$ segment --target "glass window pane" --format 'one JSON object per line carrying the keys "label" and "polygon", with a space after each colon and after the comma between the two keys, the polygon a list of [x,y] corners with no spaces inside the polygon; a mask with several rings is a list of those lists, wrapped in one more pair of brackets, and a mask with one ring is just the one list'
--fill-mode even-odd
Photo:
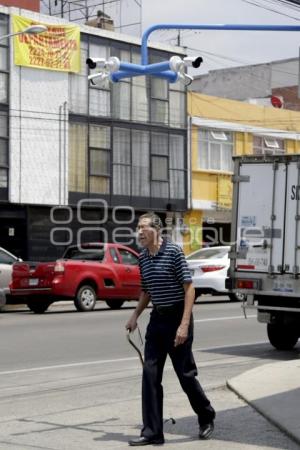
{"label": "glass window pane", "polygon": [[144,131],[140,131],[134,130],[132,133],[132,195],[146,197],[150,196],[150,179],[149,156],[149,132]]}
{"label": "glass window pane", "polygon": [[153,78],[149,79],[151,80],[151,97],[157,99],[167,100],[168,98],[168,84],[167,80],[165,80],[158,78],[153,77]]}
{"label": "glass window pane", "polygon": [[208,142],[204,141],[199,141],[198,144],[198,152],[199,168],[206,169],[210,168],[209,167],[208,152]]}
{"label": "glass window pane", "polygon": [[157,180],[161,181],[168,180],[168,158],[164,157],[154,156],[153,155],[151,159],[152,163],[152,180]]}
{"label": "glass window pane", "polygon": [[8,164],[8,141],[3,139],[0,139],[0,165],[3,166],[7,166]]}
{"label": "glass window pane", "polygon": [[70,123],[69,128],[69,172],[68,177],[69,187],[69,191],[82,192],[87,192],[87,132],[88,128],[86,124],[78,124]]}
{"label": "glass window pane", "polygon": [[222,166],[221,164],[222,170],[229,171],[233,171],[232,151],[232,146],[228,145],[223,145],[222,148]]}
{"label": "glass window pane", "polygon": [[0,188],[7,188],[8,184],[7,170],[5,169],[0,169]]}
{"label": "glass window pane", "polygon": [[[9,33],[8,28],[8,16],[6,15],[1,15],[0,18],[0,35],[7,35]],[[2,43],[6,42],[5,41],[4,39]]]}
{"label": "glass window pane", "polygon": [[130,96],[131,88],[130,83],[122,82],[114,83],[112,87],[112,113],[114,118],[126,120],[130,120]]}
{"label": "glass window pane", "polygon": [[103,126],[99,125],[90,125],[89,130],[89,143],[90,147],[99,148],[104,148],[109,149],[110,147],[110,127]]}
{"label": "glass window pane", "polygon": [[153,154],[164,155],[168,156],[168,135],[165,133],[151,133],[151,153]]}
{"label": "glass window pane", "polygon": [[184,156],[184,136],[170,135],[169,140],[170,138],[170,153],[169,151],[170,160],[169,158],[170,164],[170,168],[177,169],[182,169],[185,167]]}
{"label": "glass window pane", "polygon": [[76,113],[87,114],[88,110],[88,83],[87,76],[80,76],[73,73],[70,77],[69,85],[70,83],[69,92],[69,103],[70,111]]}
{"label": "glass window pane", "polygon": [[[108,46],[100,45],[102,44],[97,44],[93,42],[94,43],[90,43],[89,47],[88,56],[90,58],[103,58],[106,60],[109,58],[110,54],[110,49]],[[96,73],[99,72],[99,67],[94,68],[96,69],[89,69],[90,74]]]}
{"label": "glass window pane", "polygon": [[7,103],[8,101],[8,74],[2,73],[0,73],[0,102]]}
{"label": "glass window pane", "polygon": [[110,155],[109,151],[103,150],[95,150],[91,149],[90,152],[90,174],[93,175],[110,175]]}
{"label": "glass window pane", "polygon": [[113,163],[131,164],[131,158],[130,135],[130,129],[114,128],[113,133]]}
{"label": "glass window pane", "polygon": [[184,199],[185,197],[185,172],[183,171],[175,170],[171,170],[170,173],[170,198]]}
{"label": "glass window pane", "polygon": [[149,105],[147,93],[145,79],[143,85],[137,84],[141,82],[137,80],[144,77],[134,77],[132,81],[132,96],[131,94],[132,101],[132,120],[140,122],[149,122]]}
{"label": "glass window pane", "polygon": [[170,126],[178,128],[184,128],[186,123],[186,118],[187,112],[186,114],[185,94],[180,92],[170,92],[169,96],[170,112]]}
{"label": "glass window pane", "polygon": [[6,47],[0,47],[0,70],[8,70],[8,48]]}
{"label": "glass window pane", "polygon": [[131,166],[116,165],[116,163],[113,167],[113,192],[114,194],[125,195],[130,195],[131,176]]}
{"label": "glass window pane", "polygon": [[151,183],[151,191],[152,197],[161,198],[169,198],[169,183],[163,182],[155,181]]}
{"label": "glass window pane", "polygon": [[3,137],[8,137],[8,126],[7,113],[5,112],[0,112],[0,136]]}
{"label": "glass window pane", "polygon": [[89,189],[90,193],[96,193],[109,194],[110,190],[109,186],[110,184],[110,179],[106,177],[101,177],[91,176],[89,180],[90,187]]}
{"label": "glass window pane", "polygon": [[90,102],[89,107],[89,114],[95,116],[110,116],[110,93],[109,91],[91,88],[89,98]]}
{"label": "glass window pane", "polygon": [[160,100],[151,100],[151,122],[156,123],[168,124],[168,102]]}
{"label": "glass window pane", "polygon": [[210,146],[210,168],[213,170],[220,170],[221,168],[221,157],[220,150],[221,148],[219,144],[215,144],[211,143]]}

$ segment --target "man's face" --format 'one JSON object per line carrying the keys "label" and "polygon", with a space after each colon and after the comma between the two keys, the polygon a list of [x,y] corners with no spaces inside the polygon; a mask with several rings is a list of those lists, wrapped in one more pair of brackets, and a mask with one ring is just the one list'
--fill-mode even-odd
{"label": "man's face", "polygon": [[157,243],[159,239],[159,235],[158,230],[150,225],[152,221],[148,218],[142,218],[138,223],[138,239],[141,245],[144,247],[148,248],[153,245],[157,244]]}

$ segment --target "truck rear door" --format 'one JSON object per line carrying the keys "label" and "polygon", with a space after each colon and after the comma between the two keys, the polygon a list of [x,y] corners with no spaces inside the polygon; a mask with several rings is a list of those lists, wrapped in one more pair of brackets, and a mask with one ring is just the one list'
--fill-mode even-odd
{"label": "truck rear door", "polygon": [[287,165],[287,178],[286,201],[286,217],[284,255],[284,271],[287,273],[292,273],[296,274],[300,272],[300,194],[300,161],[294,160]]}
{"label": "truck rear door", "polygon": [[269,272],[278,273],[282,272],[283,260],[283,245],[286,175],[286,165],[283,163],[271,162],[254,162],[241,162],[239,167],[237,197],[237,240],[236,244],[237,256],[235,269],[238,271],[248,271],[267,273]]}

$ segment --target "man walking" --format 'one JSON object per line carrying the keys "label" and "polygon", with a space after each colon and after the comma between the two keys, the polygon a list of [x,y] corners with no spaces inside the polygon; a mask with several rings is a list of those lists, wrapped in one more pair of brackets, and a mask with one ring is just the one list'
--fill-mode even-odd
{"label": "man walking", "polygon": [[140,437],[129,441],[129,445],[135,446],[164,443],[163,426],[163,393],[162,380],[163,370],[167,355],[169,355],[180,383],[198,417],[200,439],[208,439],[212,434],[214,427],[215,412],[196,377],[197,371],[192,352],[193,330],[193,322],[192,311],[195,293],[190,273],[182,250],[170,241],[161,237],[162,224],[160,219],[155,213],[148,213],[141,216],[138,223],[138,238],[143,248],[139,260],[142,284],[142,290],[138,304],[135,310],[126,325],[126,329],[133,331],[137,326],[137,319],[151,300],[153,307],[145,338],[145,356],[142,385],[142,404],[143,426]]}

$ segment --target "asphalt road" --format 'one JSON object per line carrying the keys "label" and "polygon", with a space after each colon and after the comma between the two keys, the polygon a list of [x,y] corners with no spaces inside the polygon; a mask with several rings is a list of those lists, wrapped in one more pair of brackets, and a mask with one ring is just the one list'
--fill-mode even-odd
{"label": "asphalt road", "polygon": [[[0,314],[1,383],[0,398],[0,450],[50,449],[58,450],[127,448],[128,434],[136,435],[140,417],[140,392],[141,368],[137,356],[126,340],[125,324],[135,305],[128,303],[121,310],[113,311],[100,302],[92,313],[78,313],[72,304],[53,306],[45,315],[36,315],[23,308],[16,308]],[[251,368],[277,360],[299,359],[300,345],[292,352],[279,353],[271,347],[266,338],[265,326],[257,322],[253,311],[245,321],[240,303],[229,303],[226,298],[202,297],[194,307],[195,330],[194,351],[201,382],[219,412],[215,439],[207,443],[201,443],[201,449],[298,449],[297,445],[225,388],[226,380]],[[167,428],[168,448],[191,449],[200,447],[192,425],[193,415],[169,362],[167,362],[164,378],[166,401],[165,415],[175,415],[178,421],[175,432]],[[151,309],[147,308],[139,322],[143,335]]]}

